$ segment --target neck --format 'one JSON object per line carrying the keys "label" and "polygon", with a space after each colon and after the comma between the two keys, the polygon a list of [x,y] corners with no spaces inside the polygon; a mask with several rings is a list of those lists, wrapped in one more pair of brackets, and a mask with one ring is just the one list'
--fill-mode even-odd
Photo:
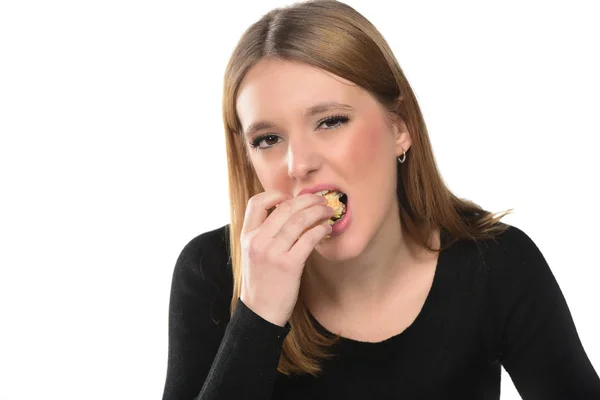
{"label": "neck", "polygon": [[303,298],[311,310],[318,309],[323,307],[336,310],[368,310],[377,305],[385,302],[393,293],[401,282],[416,268],[419,263],[431,257],[431,253],[420,247],[409,239],[402,231],[397,206],[394,214],[383,223],[365,249],[358,257],[340,262],[333,262],[324,258],[316,251],[311,254],[302,279]]}

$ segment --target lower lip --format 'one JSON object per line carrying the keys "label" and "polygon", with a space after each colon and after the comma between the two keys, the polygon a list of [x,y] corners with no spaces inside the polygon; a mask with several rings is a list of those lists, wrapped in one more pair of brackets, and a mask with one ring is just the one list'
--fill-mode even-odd
{"label": "lower lip", "polygon": [[341,235],[348,227],[351,221],[351,210],[349,207],[349,201],[347,201],[346,210],[344,217],[332,226],[332,230],[330,234],[331,237],[333,237]]}

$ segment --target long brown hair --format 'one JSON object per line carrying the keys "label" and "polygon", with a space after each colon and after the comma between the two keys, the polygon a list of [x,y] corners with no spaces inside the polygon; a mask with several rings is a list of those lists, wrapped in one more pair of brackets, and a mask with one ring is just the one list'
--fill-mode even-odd
{"label": "long brown hair", "polygon": [[[397,191],[402,231],[418,244],[433,251],[441,251],[460,239],[474,240],[492,238],[509,227],[498,221],[512,210],[495,216],[469,200],[457,198],[444,183],[436,164],[424,120],[415,96],[387,42],[373,25],[352,7],[337,1],[320,0],[300,3],[270,11],[246,30],[233,51],[224,76],[223,111],[229,179],[230,211],[229,242],[234,282],[231,310],[233,315],[241,289],[241,259],[240,236],[248,200],[263,189],[250,163],[241,133],[242,129],[235,106],[238,88],[247,71],[262,58],[269,57],[299,61],[319,68],[351,81],[368,91],[376,98],[390,116],[400,116],[405,123],[412,138],[412,145],[404,163],[398,163]],[[321,371],[321,360],[332,355],[329,350],[339,337],[325,336],[316,329],[302,300],[299,299],[290,320],[291,329],[283,344],[278,371],[284,374],[311,374],[315,376]],[[439,249],[433,249],[428,243],[433,229],[438,229],[445,234],[443,244]]]}

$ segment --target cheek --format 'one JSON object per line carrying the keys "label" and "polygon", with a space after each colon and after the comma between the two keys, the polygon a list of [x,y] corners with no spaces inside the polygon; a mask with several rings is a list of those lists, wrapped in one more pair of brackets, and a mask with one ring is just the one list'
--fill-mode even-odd
{"label": "cheek", "polygon": [[354,176],[364,176],[372,178],[375,171],[379,171],[389,165],[389,161],[385,158],[389,156],[390,150],[386,146],[387,141],[385,136],[386,132],[381,126],[362,126],[353,137],[352,141],[347,148],[347,159],[349,162],[349,168],[355,173]]}
{"label": "cheek", "polygon": [[264,190],[278,190],[286,192],[290,192],[290,181],[285,167],[278,166],[276,167],[270,162],[263,159],[259,161],[253,161],[253,168]]}

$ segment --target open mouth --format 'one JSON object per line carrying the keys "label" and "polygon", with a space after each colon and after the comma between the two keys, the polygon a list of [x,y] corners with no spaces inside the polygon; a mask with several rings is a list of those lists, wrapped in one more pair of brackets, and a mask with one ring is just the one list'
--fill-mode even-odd
{"label": "open mouth", "polygon": [[347,198],[346,194],[336,190],[331,191],[329,190],[323,190],[314,194],[319,195],[326,197],[327,201],[327,205],[334,210],[334,215],[328,222],[332,225],[341,220],[344,216],[346,212]]}

